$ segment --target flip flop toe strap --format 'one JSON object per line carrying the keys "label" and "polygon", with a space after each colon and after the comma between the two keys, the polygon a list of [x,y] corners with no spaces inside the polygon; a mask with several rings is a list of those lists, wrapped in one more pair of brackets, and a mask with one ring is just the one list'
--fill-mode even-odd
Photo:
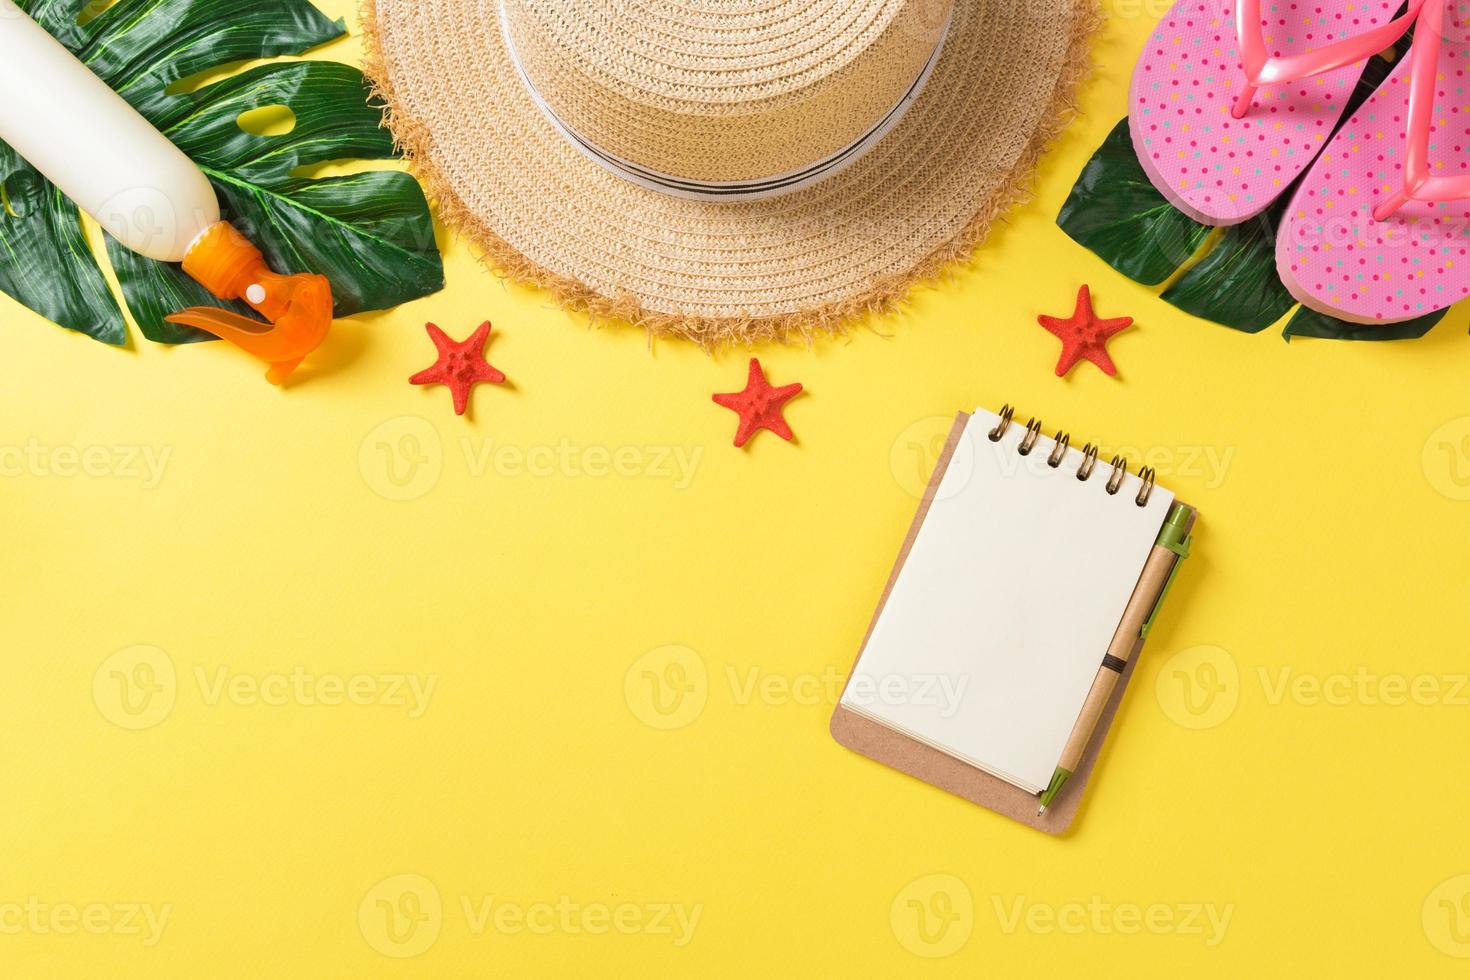
{"label": "flip flop toe strap", "polygon": [[1357,35],[1297,54],[1271,57],[1266,52],[1260,0],[1236,0],[1236,31],[1246,82],[1231,109],[1233,118],[1242,118],[1248,110],[1260,85],[1293,81],[1330,71],[1369,58],[1390,46],[1408,30],[1420,13],[1424,0],[1410,0],[1405,14]]}
{"label": "flip flop toe strap", "polygon": [[1429,144],[1433,121],[1439,58],[1443,41],[1443,19],[1446,0],[1435,0],[1423,13],[1421,25],[1416,31],[1410,54],[1408,114],[1406,122],[1407,144],[1403,168],[1403,187],[1373,207],[1373,218],[1381,221],[1390,217],[1409,201],[1444,202],[1470,198],[1470,173],[1442,176],[1430,175]]}

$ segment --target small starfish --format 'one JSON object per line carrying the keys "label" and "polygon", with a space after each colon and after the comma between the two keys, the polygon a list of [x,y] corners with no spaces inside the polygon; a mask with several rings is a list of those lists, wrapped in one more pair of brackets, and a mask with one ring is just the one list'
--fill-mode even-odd
{"label": "small starfish", "polygon": [[713,401],[736,412],[741,418],[734,441],[735,447],[742,447],[758,429],[767,429],[790,442],[794,435],[782,416],[782,405],[804,389],[798,382],[774,389],[768,382],[758,360],[751,357],[746,389],[737,393],[713,394]]}
{"label": "small starfish", "polygon": [[414,385],[441,384],[451,388],[456,415],[463,415],[466,410],[471,388],[479,382],[502,384],[506,379],[505,375],[485,361],[483,351],[492,324],[487,320],[481,324],[467,340],[460,342],[453,341],[433,322],[426,323],[426,329],[438,352],[438,359],[434,365],[413,375],[409,380]]}
{"label": "small starfish", "polygon": [[1065,375],[1080,359],[1086,358],[1110,376],[1116,376],[1117,370],[1106,349],[1106,340],[1134,323],[1132,317],[1124,317],[1105,319],[1097,317],[1093,312],[1089,287],[1084,284],[1079,289],[1075,311],[1069,318],[1060,318],[1044,315],[1038,317],[1039,324],[1060,339],[1063,346],[1056,370],[1057,377]]}

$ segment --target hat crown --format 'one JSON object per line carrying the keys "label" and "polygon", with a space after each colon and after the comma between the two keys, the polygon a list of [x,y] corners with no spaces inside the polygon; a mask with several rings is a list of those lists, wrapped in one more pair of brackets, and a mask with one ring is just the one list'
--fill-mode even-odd
{"label": "hat crown", "polygon": [[921,80],[938,47],[951,12],[952,0],[745,0],[502,0],[503,25],[509,47],[542,108],[583,147],[659,175],[696,182],[758,181],[792,173],[845,151],[882,124]]}

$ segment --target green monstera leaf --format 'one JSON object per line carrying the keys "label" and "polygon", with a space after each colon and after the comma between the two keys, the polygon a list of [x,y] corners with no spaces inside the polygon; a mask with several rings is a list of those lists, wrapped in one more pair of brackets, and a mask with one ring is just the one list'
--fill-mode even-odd
{"label": "green monstera leaf", "polygon": [[1436,311],[1410,320],[1383,324],[1358,324],[1335,318],[1303,306],[1286,324],[1282,334],[1288,341],[1294,336],[1346,340],[1370,340],[1374,341],[1416,339],[1423,336],[1449,313],[1447,309]]}
{"label": "green monstera leaf", "polygon": [[0,266],[0,289],[47,319],[107,343],[119,345],[126,341],[126,327],[120,310],[86,242],[76,206],[5,144],[0,143],[0,189],[4,196],[4,209],[0,213],[0,243],[5,251]]}
{"label": "green monstera leaf", "polygon": [[1199,262],[1184,271],[1163,293],[1161,298],[1186,312],[1245,332],[1256,333],[1270,326],[1295,305],[1296,301],[1281,282],[1275,267],[1275,235],[1281,208],[1274,207],[1267,212],[1246,222],[1223,229],[1213,247]]}
{"label": "green monstera leaf", "polygon": [[1153,185],[1137,161],[1126,118],[1117,124],[1084,168],[1058,216],[1057,223],[1071,238],[1089,249],[1122,274],[1142,284],[1153,285],[1162,282],[1193,255],[1211,230],[1176,210]]}
{"label": "green monstera leaf", "polygon": [[[189,92],[176,92],[176,84],[207,70],[250,59],[297,54],[342,35],[345,27],[300,0],[121,0],[85,22],[86,0],[20,0],[20,5],[202,167],[216,189],[223,215],[261,248],[269,263],[280,272],[320,272],[332,281],[337,316],[396,305],[443,288],[443,270],[427,205],[417,181],[400,171],[373,171],[319,179],[303,172],[319,164],[356,159],[382,160],[395,156],[392,142],[358,69],[332,62],[298,61],[262,65]],[[23,160],[0,142],[0,188],[4,193],[0,238],[8,253],[0,268],[0,289],[52,321],[114,345],[127,340],[121,312],[82,233],[77,208]],[[214,305],[249,314],[246,306],[217,301],[174,265],[143,258],[107,236],[107,252],[130,312],[146,337],[166,344],[208,339],[208,334],[164,322],[165,315],[188,305]],[[242,115],[275,106],[291,123],[286,132],[265,136],[242,128]]]}

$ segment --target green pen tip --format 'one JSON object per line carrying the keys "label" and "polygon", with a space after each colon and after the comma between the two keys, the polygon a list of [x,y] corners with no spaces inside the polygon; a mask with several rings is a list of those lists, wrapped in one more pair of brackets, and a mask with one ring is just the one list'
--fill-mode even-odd
{"label": "green pen tip", "polygon": [[1072,774],[1068,769],[1057,767],[1047,788],[1040,794],[1040,807],[1038,814],[1044,811],[1053,801],[1058,792]]}

